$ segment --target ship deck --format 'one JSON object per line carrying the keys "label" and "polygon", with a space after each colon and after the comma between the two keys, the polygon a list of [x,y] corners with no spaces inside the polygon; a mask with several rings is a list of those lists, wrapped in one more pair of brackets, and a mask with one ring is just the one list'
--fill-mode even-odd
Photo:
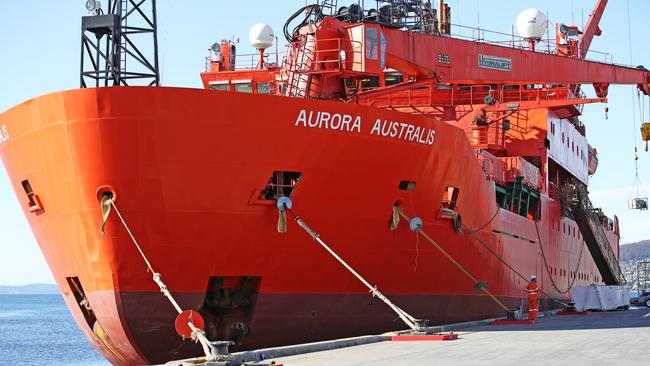
{"label": "ship deck", "polygon": [[[488,321],[476,322],[447,327],[447,329],[457,329],[459,340],[446,341],[391,342],[387,336],[358,337],[342,341],[320,342],[316,344],[295,346],[233,354],[233,359],[243,360],[255,355],[258,361],[244,363],[248,365],[268,365],[303,366],[328,365],[383,366],[429,364],[433,362],[443,365],[484,365],[489,364],[566,365],[620,364],[639,365],[648,363],[647,344],[650,344],[650,308],[633,308],[629,311],[595,312],[585,316],[562,316],[547,314],[532,325],[488,325]],[[166,366],[188,365],[189,363],[180,361],[167,363]],[[356,346],[339,348],[343,344],[361,344]],[[273,357],[292,353],[299,353],[289,356]]]}

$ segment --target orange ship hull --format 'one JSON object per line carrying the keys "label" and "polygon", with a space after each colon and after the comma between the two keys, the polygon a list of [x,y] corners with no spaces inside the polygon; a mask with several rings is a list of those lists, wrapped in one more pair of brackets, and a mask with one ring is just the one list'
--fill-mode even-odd
{"label": "orange ship hull", "polygon": [[[559,203],[543,195],[540,223],[497,207],[494,182],[487,179],[462,128],[414,115],[356,105],[313,100],[188,89],[131,87],[75,90],[46,95],[22,104],[0,115],[7,137],[0,147],[0,154],[37,240],[73,316],[88,338],[112,363],[126,365],[162,362],[201,354],[200,346],[180,338],[174,331],[175,310],[162,295],[120,221],[112,214],[102,235],[98,187],[113,186],[117,206],[149,258],[183,308],[203,311],[211,340],[236,339],[246,349],[403,329],[392,312],[291,221],[285,235],[276,231],[278,213],[273,201],[258,198],[274,171],[301,171],[302,177],[291,196],[295,210],[347,262],[397,304],[411,314],[438,324],[499,316],[504,312],[485,294],[473,292],[472,283],[442,255],[402,223],[394,232],[389,227],[392,207],[397,202],[409,215],[422,217],[425,230],[473,276],[488,283],[490,291],[510,307],[518,307],[525,296],[525,284],[468,233],[457,234],[450,220],[440,216],[442,194],[449,185],[460,189],[456,207],[463,220],[495,252],[524,275],[537,274],[542,290],[554,297],[568,299],[551,286],[550,275],[562,290],[569,287],[572,272],[580,260],[578,285],[597,282],[598,272],[584,245],[575,222],[561,216]],[[397,122],[415,127],[410,135],[384,136],[375,127]],[[324,124],[317,112],[350,117],[347,125]],[[400,181],[417,182],[415,191],[399,190]],[[77,303],[82,292],[92,307],[91,314]],[[24,180],[33,190],[32,198],[25,196]],[[609,241],[618,247],[618,237],[608,231]],[[542,247],[550,268],[548,272],[540,255]]]}

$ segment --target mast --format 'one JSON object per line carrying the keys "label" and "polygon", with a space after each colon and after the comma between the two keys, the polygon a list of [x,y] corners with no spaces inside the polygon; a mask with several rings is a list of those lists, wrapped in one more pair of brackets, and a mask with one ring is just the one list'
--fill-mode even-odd
{"label": "mast", "polygon": [[155,86],[160,86],[160,77],[158,57],[156,0],[109,0],[105,12],[99,0],[87,0],[86,7],[91,15],[82,17],[82,22],[80,78],[80,88],[97,87],[140,85]]}

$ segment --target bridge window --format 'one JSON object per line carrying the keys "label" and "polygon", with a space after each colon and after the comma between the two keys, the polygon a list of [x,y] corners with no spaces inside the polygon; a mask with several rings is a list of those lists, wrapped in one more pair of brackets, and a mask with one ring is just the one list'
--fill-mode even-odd
{"label": "bridge window", "polygon": [[230,83],[227,81],[218,81],[214,82],[211,82],[208,87],[209,90],[228,91],[230,91]]}
{"label": "bridge window", "polygon": [[258,94],[274,94],[274,91],[272,87],[271,83],[257,83],[256,85]]}
{"label": "bridge window", "polygon": [[245,93],[252,93],[252,83],[248,82],[246,83],[234,83],[235,89],[236,92]]}
{"label": "bridge window", "polygon": [[365,53],[366,51],[366,58],[370,60],[378,60],[379,56],[378,50],[379,44],[379,34],[377,28],[367,27],[365,36],[366,46]]}

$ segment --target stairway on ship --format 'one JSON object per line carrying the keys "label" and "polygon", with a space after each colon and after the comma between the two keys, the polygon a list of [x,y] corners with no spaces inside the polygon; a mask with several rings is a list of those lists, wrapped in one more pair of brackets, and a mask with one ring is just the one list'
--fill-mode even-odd
{"label": "stairway on ship", "polygon": [[615,255],[605,233],[599,216],[593,206],[588,196],[588,192],[586,187],[580,184],[566,186],[563,195],[563,203],[569,210],[573,218],[576,222],[605,284],[608,285],[621,285],[627,283],[619,264],[618,260]]}

